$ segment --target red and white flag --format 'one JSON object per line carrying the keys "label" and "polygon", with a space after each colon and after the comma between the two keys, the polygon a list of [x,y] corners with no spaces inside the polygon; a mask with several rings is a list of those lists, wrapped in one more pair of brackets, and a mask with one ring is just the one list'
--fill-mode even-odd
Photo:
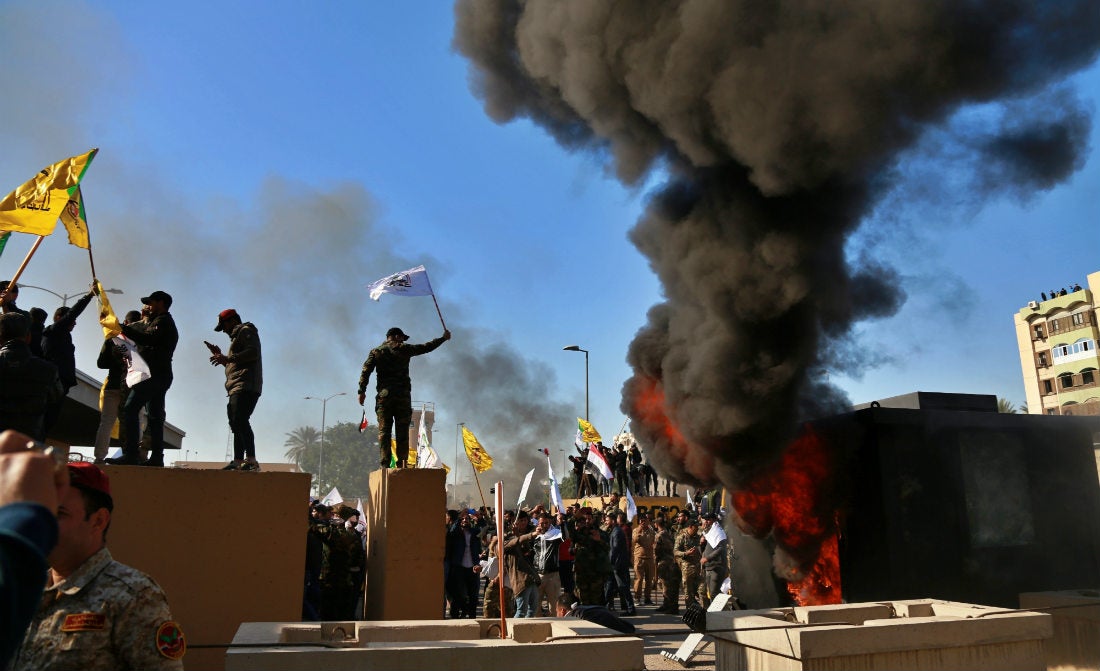
{"label": "red and white flag", "polygon": [[597,444],[590,444],[587,461],[593,464],[602,476],[608,480],[612,480],[614,476],[607,458],[600,450]]}

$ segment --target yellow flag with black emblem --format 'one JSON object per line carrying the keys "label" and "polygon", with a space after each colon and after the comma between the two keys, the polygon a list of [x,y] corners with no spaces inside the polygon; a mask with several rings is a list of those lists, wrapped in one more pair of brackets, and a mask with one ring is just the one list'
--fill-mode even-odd
{"label": "yellow flag with black emblem", "polygon": [[53,233],[57,221],[72,200],[81,181],[98,150],[94,149],[85,154],[72,157],[46,167],[28,181],[0,200],[0,230],[47,236]]}
{"label": "yellow flag with black emblem", "polygon": [[103,329],[105,339],[114,338],[122,333],[119,321],[107,297],[102,285],[98,280],[94,280],[97,291],[97,295],[99,303],[99,321]]}
{"label": "yellow flag with black emblem", "polygon": [[467,427],[463,426],[462,431],[463,444],[469,460],[475,470],[479,473],[485,472],[491,468],[493,461],[474,435]]}
{"label": "yellow flag with black emblem", "polygon": [[90,244],[86,216],[81,189],[78,184],[73,194],[61,213],[60,218],[68,233],[70,244],[85,249],[90,249]]}

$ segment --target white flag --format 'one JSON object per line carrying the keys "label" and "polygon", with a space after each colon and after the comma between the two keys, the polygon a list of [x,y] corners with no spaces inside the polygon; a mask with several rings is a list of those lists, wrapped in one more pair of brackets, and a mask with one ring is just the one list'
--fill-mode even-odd
{"label": "white flag", "polygon": [[338,503],[343,503],[343,498],[336,487],[333,487],[331,491],[321,500],[321,503],[327,506],[332,506]]}
{"label": "white flag", "polygon": [[550,458],[547,454],[548,470],[550,485],[550,495],[552,504],[556,507],[557,512],[564,512],[564,507],[559,486],[555,477],[550,460]]}
{"label": "white flag", "polygon": [[[357,510],[359,514],[359,522],[357,525],[357,531],[362,534],[365,531],[366,527],[365,521],[366,517],[363,505],[362,499],[360,497],[357,502]],[[364,540],[365,543],[365,537]]]}
{"label": "white flag", "polygon": [[711,524],[710,529],[704,534],[707,544],[711,547],[717,547],[720,542],[727,539],[727,536],[721,524],[717,520]]}
{"label": "white flag", "polygon": [[637,507],[629,488],[625,488],[627,506],[626,513],[628,522],[633,521],[637,514]]}
{"label": "white flag", "polygon": [[138,354],[135,342],[124,336],[120,335],[113,338],[112,341],[125,348],[126,352],[123,356],[127,363],[127,374],[125,380],[127,386],[131,388],[151,377],[151,372],[146,361]]}
{"label": "white flag", "polygon": [[555,526],[551,526],[546,533],[538,536],[538,538],[547,542],[548,542],[562,538],[562,534],[559,527]]}
{"label": "white flag", "polygon": [[434,295],[432,290],[425,267],[421,265],[377,280],[367,285],[370,298],[376,301],[380,300],[381,295],[389,293],[407,296],[419,296]]}
{"label": "white flag", "polygon": [[522,506],[528,491],[533,475],[535,469],[533,468],[526,474],[520,493],[517,508]]}
{"label": "white flag", "polygon": [[689,493],[687,487],[685,487],[686,507],[689,510],[695,510],[695,505],[694,505],[692,493]]}
{"label": "white flag", "polygon": [[426,425],[426,413],[422,408],[420,416],[420,420],[418,432],[417,453],[417,468],[436,468],[440,467],[438,456],[432,448],[430,444],[430,437]]}

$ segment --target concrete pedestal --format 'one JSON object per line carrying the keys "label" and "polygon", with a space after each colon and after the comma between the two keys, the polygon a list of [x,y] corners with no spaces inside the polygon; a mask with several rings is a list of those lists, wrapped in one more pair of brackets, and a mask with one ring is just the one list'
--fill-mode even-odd
{"label": "concrete pedestal", "polygon": [[[301,616],[310,475],[302,473],[279,473],[106,466],[115,506],[107,541],[113,557],[150,575],[165,590],[173,616],[182,626],[189,646],[228,644],[242,622],[273,619],[298,620]],[[186,669],[199,671],[222,670],[226,648],[189,648],[183,661]]]}
{"label": "concrete pedestal", "polygon": [[748,611],[707,613],[707,629],[716,639],[716,669],[723,671],[759,671],[912,669],[917,670],[1042,670],[1046,668],[1044,642],[1052,637],[1052,619],[1044,614],[932,600],[901,601]]}
{"label": "concrete pedestal", "polygon": [[443,523],[446,508],[445,471],[441,469],[383,469],[370,474],[370,505],[367,510],[367,536],[368,570],[365,594],[365,618],[369,620],[414,620],[443,619],[443,563],[445,539]]}
{"label": "concrete pedestal", "polygon": [[1096,671],[1100,670],[1100,589],[1026,593],[1020,594],[1020,606],[1024,609],[1047,609],[1053,620],[1053,639],[1047,643],[1047,668],[1051,671]]}

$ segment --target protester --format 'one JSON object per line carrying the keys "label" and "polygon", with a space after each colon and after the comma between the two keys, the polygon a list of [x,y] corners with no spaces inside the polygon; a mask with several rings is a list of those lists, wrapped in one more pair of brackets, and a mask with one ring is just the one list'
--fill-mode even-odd
{"label": "protester", "polygon": [[12,431],[4,431],[0,436],[0,610],[5,614],[0,632],[0,669],[4,669],[24,635],[37,607],[47,580],[47,556],[57,543],[58,523],[56,516],[59,501],[64,499],[68,489],[68,469],[58,467],[58,460],[42,451],[27,449],[31,437]]}
{"label": "protester", "polygon": [[699,562],[700,558],[698,532],[698,521],[694,518],[689,518],[686,523],[686,527],[681,530],[675,539],[674,554],[679,564],[681,575],[681,581],[686,605],[694,604],[698,605],[697,597],[701,587]]}
{"label": "protester", "polygon": [[68,465],[71,486],[61,499],[58,514],[60,534],[57,546],[49,555],[50,571],[47,589],[14,661],[13,670],[50,669],[112,670],[123,669],[181,669],[186,646],[182,630],[172,619],[164,593],[149,576],[114,560],[105,543],[113,512],[113,504],[108,476],[91,462],[73,462]]}
{"label": "protester", "polygon": [[41,440],[45,439],[44,418],[47,406],[61,398],[63,392],[55,365],[32,355],[29,346],[29,317],[18,312],[8,312],[0,315],[0,430],[11,429]]}
{"label": "protester", "polygon": [[610,604],[613,599],[613,595],[617,593],[620,599],[623,610],[622,615],[632,616],[636,615],[636,609],[630,588],[629,573],[631,561],[629,542],[623,528],[626,522],[626,513],[618,512],[615,517],[610,517],[610,522],[608,530],[609,540],[609,556],[613,571],[607,579],[605,589],[606,601]]}
{"label": "protester", "polygon": [[260,467],[256,459],[255,437],[249,421],[262,392],[262,369],[261,344],[256,327],[250,322],[243,322],[234,309],[226,309],[219,314],[215,332],[224,331],[230,338],[230,346],[227,354],[213,352],[210,358],[211,364],[225,366],[225,387],[228,395],[227,414],[230,428],[233,434],[234,458],[223,470],[259,471]]}
{"label": "protester", "polygon": [[[729,574],[727,562],[727,538],[722,538],[712,546],[707,536],[718,522],[715,513],[708,512],[701,515],[702,523],[702,535],[700,543],[701,564],[708,601],[705,605],[709,605],[709,601],[719,594],[721,585]],[[716,527],[713,532],[720,531]]]}
{"label": "protester", "polygon": [[[372,374],[377,370],[375,408],[377,416],[382,468],[389,468],[394,455],[391,451],[391,442],[396,443],[396,466],[401,469],[408,466],[409,433],[406,427],[410,426],[412,417],[411,382],[409,371],[409,362],[412,357],[431,352],[451,338],[451,332],[445,329],[442,336],[423,344],[414,345],[406,344],[409,337],[400,328],[394,327],[387,331],[385,342],[372,350],[363,365],[358,388],[358,399],[360,406],[364,404],[366,387]],[[396,436],[393,431],[395,423],[397,427]]]}
{"label": "protester", "polygon": [[[122,325],[122,333],[136,343],[138,353],[147,363],[152,377],[133,386],[125,403],[126,440],[123,446],[123,457],[116,459],[106,459],[107,463],[119,465],[140,465],[163,467],[165,408],[165,397],[173,382],[172,359],[179,337],[174,320],[169,311],[173,301],[169,294],[158,290],[140,300],[148,309],[148,318],[140,324]],[[140,413],[143,407],[146,411],[147,423],[150,436],[149,459],[143,462],[140,457]]]}
{"label": "protester", "polygon": [[[94,456],[96,465],[104,463],[109,447],[112,434],[124,401],[124,394],[128,393],[126,378],[129,366],[129,361],[126,347],[120,344],[111,337],[107,337],[104,342],[97,360],[97,367],[108,371],[101,391],[100,404],[100,421],[94,445]],[[141,316],[138,311],[130,311],[125,315],[123,324],[132,324],[140,320]],[[125,426],[123,422],[118,422],[120,444],[125,442]]]}
{"label": "protester", "polygon": [[595,604],[591,605],[582,605],[573,594],[563,591],[558,600],[557,617],[575,617],[589,621],[625,634],[632,634],[636,630],[634,625],[617,617],[605,606]]}
{"label": "protester", "polygon": [[56,365],[63,390],[62,397],[47,405],[44,421],[44,431],[48,434],[59,417],[64,400],[70,389],[77,384],[76,374],[75,351],[72,335],[78,317],[85,309],[95,294],[94,289],[80,299],[71,307],[65,306],[57,308],[54,314],[53,323],[45,327],[41,336],[42,357]]}
{"label": "protester", "polygon": [[446,535],[445,560],[447,571],[445,582],[446,593],[450,602],[450,617],[455,619],[462,618],[473,619],[477,616],[479,560],[481,552],[481,542],[477,530],[471,526],[471,517],[466,510],[456,514],[456,521],[448,530]]}
{"label": "protester", "polygon": [[538,535],[534,543],[534,565],[539,578],[536,600],[537,606],[535,616],[541,617],[543,613],[542,602],[546,600],[548,613],[556,613],[557,601],[562,589],[559,567],[559,549],[563,541],[562,528],[553,525],[553,517],[547,513],[541,513],[537,528]]}

